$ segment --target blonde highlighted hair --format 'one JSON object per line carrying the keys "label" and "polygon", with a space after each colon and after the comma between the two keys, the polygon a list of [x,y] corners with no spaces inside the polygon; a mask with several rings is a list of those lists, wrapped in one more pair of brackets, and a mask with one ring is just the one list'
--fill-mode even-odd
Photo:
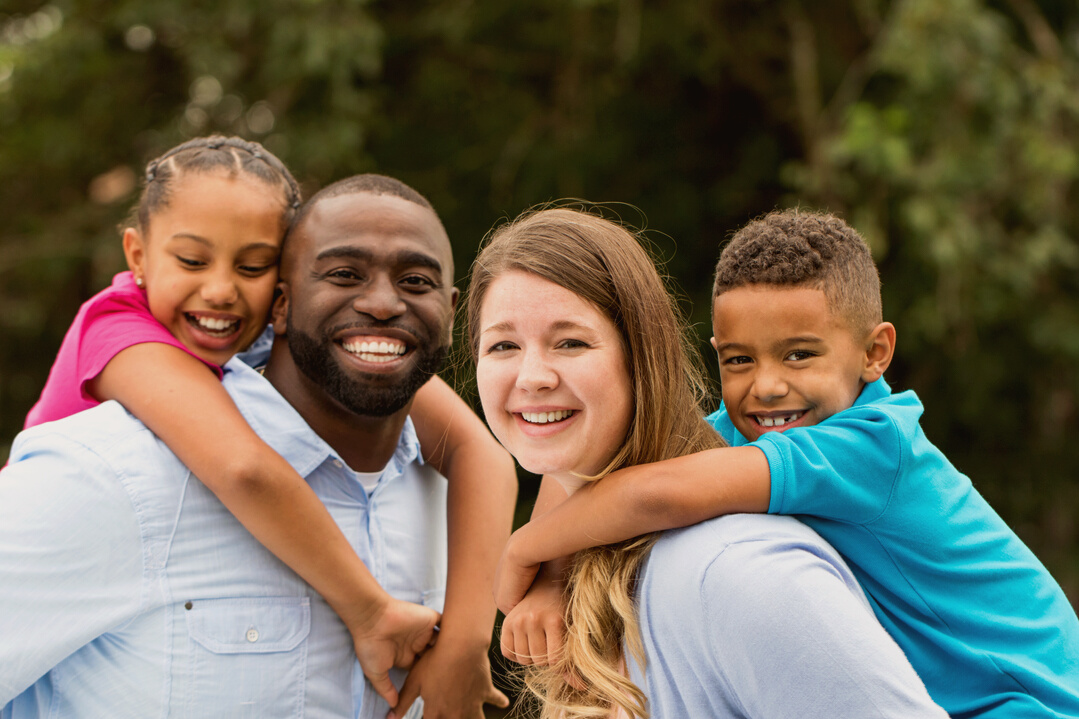
{"label": "blonde highlighted hair", "polygon": [[[721,437],[702,419],[701,401],[705,394],[699,359],[688,343],[685,325],[649,254],[627,228],[584,209],[564,207],[531,211],[493,231],[473,264],[466,308],[470,349],[477,358],[480,311],[491,282],[511,269],[528,272],[570,290],[596,306],[619,330],[634,389],[634,415],[622,446],[600,476],[623,467],[662,460],[724,445]],[[653,535],[577,553],[567,580],[566,646],[559,660],[550,666],[528,668],[525,685],[542,702],[541,717],[564,719],[607,717],[617,705],[630,717],[649,717],[644,693],[629,680],[621,665],[625,645],[643,668],[645,662],[634,598],[637,573],[655,539]]]}

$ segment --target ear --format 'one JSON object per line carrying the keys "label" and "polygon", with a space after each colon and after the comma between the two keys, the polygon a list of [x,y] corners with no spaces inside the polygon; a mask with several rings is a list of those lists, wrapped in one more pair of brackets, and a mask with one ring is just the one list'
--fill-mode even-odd
{"label": "ear", "polygon": [[271,312],[271,322],[275,336],[284,337],[287,333],[287,320],[289,304],[289,286],[284,282],[278,282],[275,288],[275,296]]}
{"label": "ear", "polygon": [[868,384],[880,378],[891,363],[896,343],[896,331],[891,322],[882,322],[871,331],[866,341],[866,352],[865,363],[862,374],[863,381]]}
{"label": "ear", "polygon": [[714,336],[710,338],[710,343],[714,350],[718,351],[716,340]]}
{"label": "ear", "polygon": [[122,242],[125,257],[128,267],[136,278],[144,277],[145,273],[145,262],[146,254],[144,241],[138,230],[134,228],[128,228],[124,230]]}

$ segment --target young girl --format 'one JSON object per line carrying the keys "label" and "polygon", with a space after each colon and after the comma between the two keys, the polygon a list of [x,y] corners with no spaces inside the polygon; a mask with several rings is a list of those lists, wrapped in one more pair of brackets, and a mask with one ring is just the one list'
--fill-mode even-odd
{"label": "young girl", "polygon": [[[351,632],[359,662],[375,689],[394,707],[398,693],[387,675],[391,666],[408,666],[432,639],[440,615],[429,608],[392,598],[377,583],[316,496],[296,471],[253,432],[218,381],[224,364],[265,330],[277,280],[277,262],[285,232],[300,203],[300,188],[285,166],[257,143],[217,136],[186,141],[149,163],[134,225],[123,232],[123,245],[130,271],[117,274],[111,286],[84,303],[64,340],[39,401],[28,414],[25,427],[56,420],[114,398],[159,436],[258,540],[307,581],[327,600]],[[414,408],[417,431],[427,459],[451,478],[482,465],[490,482],[513,481],[505,454],[475,416],[437,376],[418,393]]]}

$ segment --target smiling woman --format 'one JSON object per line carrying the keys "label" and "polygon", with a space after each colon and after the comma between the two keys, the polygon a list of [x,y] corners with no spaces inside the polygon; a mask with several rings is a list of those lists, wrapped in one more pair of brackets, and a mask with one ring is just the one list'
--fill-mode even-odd
{"label": "smiling woman", "polygon": [[[473,266],[467,310],[470,345],[477,362],[477,380],[484,410],[494,433],[527,469],[558,479],[568,493],[621,467],[675,457],[724,444],[702,418],[703,383],[671,299],[648,254],[626,228],[595,215],[571,209],[550,209],[527,214],[494,232]],[[555,664],[530,668],[526,685],[543,702],[543,717],[597,716],[595,711],[618,707],[632,716],[647,716],[645,693],[625,675],[624,647],[643,665],[644,655],[633,598],[634,579],[655,538],[647,537],[577,553],[569,579],[566,650]]]}

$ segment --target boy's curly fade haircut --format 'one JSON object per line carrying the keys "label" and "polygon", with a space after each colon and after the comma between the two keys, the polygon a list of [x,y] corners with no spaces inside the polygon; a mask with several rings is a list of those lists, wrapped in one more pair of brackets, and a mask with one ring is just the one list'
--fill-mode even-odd
{"label": "boy's curly fade haircut", "polygon": [[772,212],[740,229],[722,251],[716,267],[713,300],[728,291],[745,285],[758,284],[819,289],[823,291],[833,313],[846,319],[853,333],[867,333],[883,320],[879,275],[868,246],[860,234],[836,215],[792,209]]}

